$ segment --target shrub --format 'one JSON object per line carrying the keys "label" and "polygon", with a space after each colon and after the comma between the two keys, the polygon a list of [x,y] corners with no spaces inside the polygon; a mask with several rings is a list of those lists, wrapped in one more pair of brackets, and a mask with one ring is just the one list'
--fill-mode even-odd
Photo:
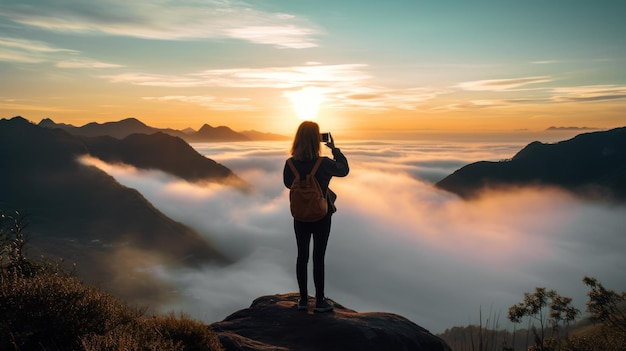
{"label": "shrub", "polygon": [[223,350],[217,336],[206,325],[183,316],[177,318],[173,315],[138,319],[130,323],[121,325],[106,335],[93,334],[85,336],[82,340],[83,346],[86,351],[115,350],[159,350],[170,351],[187,350],[210,351]]}
{"label": "shrub", "polygon": [[36,264],[25,257],[24,250],[25,238],[23,220],[16,216],[6,216],[0,212],[0,350],[84,350],[88,351],[105,350],[222,350],[219,340],[209,327],[184,316],[177,318],[172,314],[165,316],[143,317],[145,309],[130,306],[123,301],[97,288],[85,284],[72,274],[63,269],[60,263],[41,262]]}

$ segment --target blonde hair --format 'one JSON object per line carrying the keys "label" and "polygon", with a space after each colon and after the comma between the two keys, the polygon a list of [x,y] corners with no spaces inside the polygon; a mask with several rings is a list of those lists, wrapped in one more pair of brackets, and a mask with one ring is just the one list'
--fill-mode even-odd
{"label": "blonde hair", "polygon": [[320,157],[320,144],[321,142],[319,125],[317,123],[310,121],[304,121],[298,127],[290,152],[292,157],[297,160],[312,160]]}

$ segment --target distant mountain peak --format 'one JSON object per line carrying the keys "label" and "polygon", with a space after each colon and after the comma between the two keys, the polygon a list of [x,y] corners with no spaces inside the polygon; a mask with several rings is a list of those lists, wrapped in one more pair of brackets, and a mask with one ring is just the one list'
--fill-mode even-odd
{"label": "distant mountain peak", "polygon": [[55,123],[52,119],[48,118],[43,119],[38,126],[49,128],[60,128],[74,135],[94,137],[97,136],[110,136],[115,138],[122,139],[132,134],[153,134],[157,132],[163,132],[167,134],[181,138],[188,142],[238,141],[261,140],[283,140],[288,138],[277,134],[256,132],[237,132],[226,126],[222,126],[214,127],[206,123],[197,131],[191,128],[187,128],[183,130],[167,129],[163,129],[151,127],[134,117],[130,117],[117,121],[113,121],[101,123],[95,122],[91,122],[80,127],[77,127],[69,124]]}
{"label": "distant mountain peak", "polygon": [[[128,117],[130,118],[123,119],[116,123],[125,124],[130,124],[139,125],[145,127],[147,127],[147,125],[136,118],[134,117]],[[116,122],[111,122],[114,123]]]}

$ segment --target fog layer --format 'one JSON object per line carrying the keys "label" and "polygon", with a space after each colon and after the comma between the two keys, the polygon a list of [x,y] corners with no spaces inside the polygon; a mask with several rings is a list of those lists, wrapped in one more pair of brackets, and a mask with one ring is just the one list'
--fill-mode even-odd
{"label": "fog layer", "polygon": [[[468,163],[481,160],[498,160],[512,157],[523,145],[519,144],[354,142],[338,143],[350,162],[351,173],[345,178],[333,178],[330,187],[339,195],[326,257],[326,296],[360,312],[376,311],[397,313],[436,333],[449,327],[477,323],[479,313],[499,315],[502,328],[507,326],[506,309],[536,287],[546,287],[573,298],[576,306],[583,311],[587,290],[580,280],[586,275],[598,278],[605,286],[619,291],[626,290],[626,261],[623,254],[626,243],[626,208],[581,202],[556,189],[521,188],[486,194],[482,198],[469,202],[434,188],[432,184]],[[137,189],[158,208],[171,217],[195,228],[236,262],[228,267],[207,266],[197,270],[175,270],[165,267],[154,267],[153,272],[159,278],[177,287],[181,301],[160,308],[180,310],[208,323],[220,320],[239,309],[248,307],[254,298],[264,295],[298,291],[295,276],[296,247],[288,205],[288,194],[282,183],[282,171],[289,143],[202,143],[193,145],[201,153],[228,167],[254,187],[251,193],[219,185],[196,185],[156,172],[147,172],[89,161],[108,172],[123,184]],[[315,291],[311,280],[309,291]]]}

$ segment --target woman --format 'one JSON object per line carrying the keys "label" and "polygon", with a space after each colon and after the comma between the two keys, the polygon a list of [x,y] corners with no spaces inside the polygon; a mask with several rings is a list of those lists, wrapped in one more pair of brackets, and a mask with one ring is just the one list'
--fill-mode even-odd
{"label": "woman", "polygon": [[[298,310],[306,310],[308,302],[307,277],[307,268],[309,257],[309,245],[313,236],[313,275],[316,293],[316,304],[314,310],[319,313],[333,310],[333,306],[326,299],[324,293],[324,259],[331,226],[331,216],[336,210],[334,204],[336,196],[328,187],[332,176],[345,177],[349,172],[349,166],[346,158],[334,144],[334,140],[329,134],[329,140],[325,145],[331,149],[334,160],[324,156],[315,176],[328,201],[328,212],[323,219],[313,222],[304,222],[294,219],[294,227],[298,251],[296,267],[296,272],[300,296]],[[304,177],[311,172],[321,153],[320,147],[321,143],[320,130],[317,123],[305,120],[298,128],[291,149],[291,160],[300,175]],[[296,176],[286,162],[283,173],[285,187],[290,188]]]}

